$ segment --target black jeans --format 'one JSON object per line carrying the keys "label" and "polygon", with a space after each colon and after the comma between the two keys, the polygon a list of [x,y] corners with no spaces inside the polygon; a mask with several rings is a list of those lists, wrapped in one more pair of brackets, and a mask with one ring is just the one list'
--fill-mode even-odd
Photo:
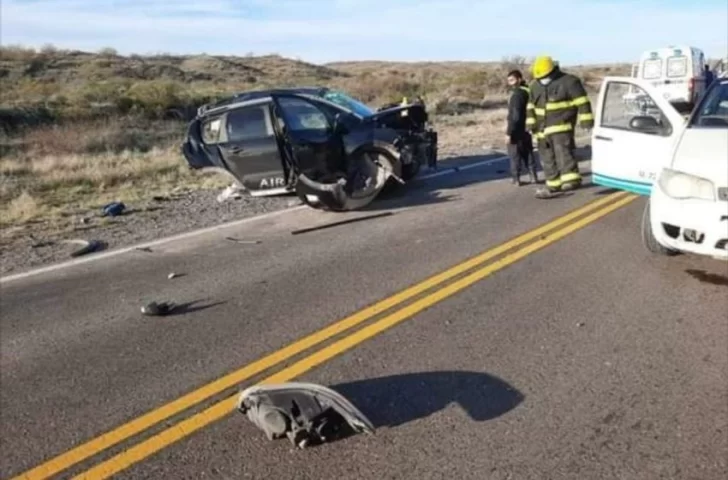
{"label": "black jeans", "polygon": [[524,133],[519,135],[511,137],[511,141],[507,146],[507,152],[510,159],[510,170],[512,177],[516,178],[520,176],[522,171],[525,173],[531,173],[535,174],[536,169],[535,164],[535,160],[533,150],[532,136],[528,133]]}

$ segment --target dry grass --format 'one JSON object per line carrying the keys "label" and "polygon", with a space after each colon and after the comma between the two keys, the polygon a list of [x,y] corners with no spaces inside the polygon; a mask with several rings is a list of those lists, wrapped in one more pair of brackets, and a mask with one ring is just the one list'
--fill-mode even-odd
{"label": "dry grass", "polygon": [[[314,65],[277,56],[252,57],[190,56],[119,56],[111,48],[98,53],[62,51],[50,45],[37,51],[20,47],[0,47],[0,226],[4,227],[40,219],[57,219],[115,200],[134,202],[178,188],[196,189],[222,186],[227,179],[197,175],[188,170],[178,148],[185,132],[185,123],[201,104],[237,91],[287,85],[325,85],[342,89],[374,106],[398,100],[403,96],[422,95],[435,117],[443,152],[455,152],[458,148],[500,144],[505,116],[505,75],[511,67],[526,70],[527,60],[516,57],[493,63],[456,62],[434,63],[349,62],[326,65]],[[577,67],[567,69],[581,76],[593,92],[603,76],[628,73],[628,65],[592,67]]]}
{"label": "dry grass", "polygon": [[203,175],[190,171],[182,161],[177,147],[160,148],[155,147],[145,152],[127,150],[117,153],[110,151],[104,153],[48,154],[43,155],[5,158],[0,160],[0,201],[4,205],[0,212],[0,225],[4,227],[34,220],[60,221],[66,216],[86,212],[91,208],[98,208],[109,202],[120,200],[126,203],[142,202],[156,195],[167,195],[183,189],[218,188],[226,183],[224,177]]}

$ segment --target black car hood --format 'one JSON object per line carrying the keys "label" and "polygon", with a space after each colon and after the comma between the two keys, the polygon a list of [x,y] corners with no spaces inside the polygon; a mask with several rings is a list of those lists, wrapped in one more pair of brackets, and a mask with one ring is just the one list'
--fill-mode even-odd
{"label": "black car hood", "polygon": [[408,105],[401,105],[384,109],[376,112],[366,118],[365,121],[383,125],[398,130],[423,129],[428,119],[425,106],[420,104],[410,104]]}
{"label": "black car hood", "polygon": [[416,104],[409,104],[407,105],[401,105],[394,107],[387,108],[376,112],[365,118],[373,120],[379,120],[390,116],[397,115],[401,112],[405,111],[409,111],[410,114],[423,115],[425,114],[426,110],[424,105]]}

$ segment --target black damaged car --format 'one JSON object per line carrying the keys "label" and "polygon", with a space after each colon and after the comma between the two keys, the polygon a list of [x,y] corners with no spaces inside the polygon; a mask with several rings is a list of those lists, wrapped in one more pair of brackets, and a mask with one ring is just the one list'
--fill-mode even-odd
{"label": "black damaged car", "polygon": [[294,192],[309,206],[338,211],[353,210],[368,205],[389,182],[405,183],[417,175],[423,164],[435,169],[437,161],[437,133],[428,126],[428,115],[423,103],[410,103],[374,110],[343,92],[320,87],[274,89],[245,92],[199,108],[195,119],[190,123],[182,149],[189,166],[194,169],[218,169],[230,174],[253,196],[275,195]]}

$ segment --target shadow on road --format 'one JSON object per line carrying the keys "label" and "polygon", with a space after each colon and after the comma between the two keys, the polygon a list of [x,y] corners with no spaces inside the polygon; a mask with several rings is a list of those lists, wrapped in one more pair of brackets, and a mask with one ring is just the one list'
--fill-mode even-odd
{"label": "shadow on road", "polygon": [[221,305],[227,303],[223,301],[210,303],[199,305],[204,300],[195,300],[195,301],[179,304],[175,304],[170,312],[164,316],[179,316],[197,312],[201,311]]}
{"label": "shadow on road", "polygon": [[[379,194],[377,199],[360,211],[376,211],[457,201],[461,199],[459,195],[447,192],[471,185],[510,177],[507,159],[497,160],[506,154],[499,152],[489,154],[447,157],[438,164],[438,171],[423,170],[417,178],[404,185],[393,184]],[[493,163],[476,167],[473,165],[487,161],[493,161]],[[440,171],[444,175],[428,178],[429,175],[436,175]],[[459,171],[447,174],[443,173],[457,168]]]}
{"label": "shadow on road", "polygon": [[[497,151],[490,154],[447,157],[439,162],[439,170],[443,172],[457,168],[457,172],[431,178],[426,177],[434,173],[426,170],[420,173],[419,178],[406,185],[394,185],[383,191],[375,201],[359,211],[375,211],[460,201],[460,196],[452,191],[471,185],[510,178],[510,167],[506,152]],[[591,176],[591,170],[582,164],[591,160],[591,147],[588,145],[576,148],[575,154],[580,164],[581,174],[585,177]],[[537,185],[529,185],[526,172],[522,172],[522,179],[525,183],[519,188],[524,189],[535,189],[543,184],[543,171],[539,155],[535,151],[536,167],[541,183]],[[588,190],[599,186],[593,185],[589,179],[585,178],[581,190]],[[612,189],[601,189],[595,195],[605,195],[617,191]],[[480,162],[493,161],[485,165],[475,166]],[[559,197],[570,196],[571,193]]]}
{"label": "shadow on road", "polygon": [[484,373],[455,371],[441,371],[396,375],[336,385],[331,388],[345,396],[371,420],[375,427],[396,427],[418,419],[425,418],[452,404],[458,404],[473,421],[482,422],[498,417],[510,411],[523,401],[524,396],[514,388],[499,378]]}
{"label": "shadow on road", "polygon": [[685,271],[691,276],[697,280],[703,283],[708,283],[713,285],[724,286],[728,287],[728,276],[718,274],[710,273],[704,270],[689,269]]}

